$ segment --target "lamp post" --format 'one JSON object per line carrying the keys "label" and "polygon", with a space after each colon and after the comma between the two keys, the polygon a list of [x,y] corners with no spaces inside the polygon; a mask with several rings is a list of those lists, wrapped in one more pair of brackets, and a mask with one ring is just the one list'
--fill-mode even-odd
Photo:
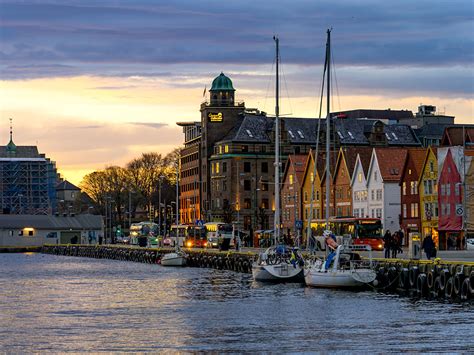
{"label": "lamp post", "polygon": [[162,182],[164,177],[165,176],[161,175],[159,177],[159,197],[158,206],[159,228],[158,235],[161,236],[161,230],[162,232],[161,223],[161,196]]}

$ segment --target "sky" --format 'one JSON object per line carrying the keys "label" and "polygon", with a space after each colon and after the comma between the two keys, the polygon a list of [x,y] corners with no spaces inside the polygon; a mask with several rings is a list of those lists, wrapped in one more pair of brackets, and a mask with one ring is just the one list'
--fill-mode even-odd
{"label": "sky", "polygon": [[146,152],[168,153],[183,143],[182,128],[175,124],[179,121],[199,121],[204,89],[209,89],[213,79],[222,72],[232,79],[238,101],[245,101],[247,107],[258,108],[271,114],[274,110],[274,35],[279,36],[282,64],[280,113],[290,117],[317,117],[327,28],[332,28],[332,47],[335,72],[332,101],[333,111],[363,108],[380,109],[407,109],[415,112],[420,104],[436,105],[439,111],[456,117],[456,123],[474,123],[474,60],[474,6],[472,1],[401,0],[397,1],[278,0],[200,1],[121,0],[17,1],[0,0],[0,144],[7,144],[9,139],[9,118],[13,118],[14,142],[18,145],[37,145],[40,151],[56,162],[59,173],[77,185],[85,174],[113,165],[122,165]]}

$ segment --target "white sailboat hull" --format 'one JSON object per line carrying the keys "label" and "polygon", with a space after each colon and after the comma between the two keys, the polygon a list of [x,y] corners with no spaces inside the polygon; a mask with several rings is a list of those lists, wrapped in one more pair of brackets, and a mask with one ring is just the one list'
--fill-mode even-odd
{"label": "white sailboat hull", "polygon": [[257,281],[266,282],[304,282],[304,269],[299,266],[294,267],[294,266],[285,262],[286,263],[282,263],[274,265],[259,265],[255,262],[252,266],[253,279]]}
{"label": "white sailboat hull", "polygon": [[371,269],[343,270],[331,271],[323,271],[316,269],[310,269],[305,276],[305,281],[308,286],[326,288],[354,288],[361,287],[375,280],[376,276],[375,272]]}
{"label": "white sailboat hull", "polygon": [[164,266],[185,266],[186,264],[186,257],[182,255],[174,252],[172,253],[165,254],[161,260],[161,265]]}

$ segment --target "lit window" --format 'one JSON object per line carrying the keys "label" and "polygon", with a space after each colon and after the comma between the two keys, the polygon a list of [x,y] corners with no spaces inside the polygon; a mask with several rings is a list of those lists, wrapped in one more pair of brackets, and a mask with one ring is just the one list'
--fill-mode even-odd
{"label": "lit window", "polygon": [[229,151],[229,146],[227,145],[226,144],[224,149],[225,153],[228,153]]}
{"label": "lit window", "polygon": [[358,173],[358,181],[361,182],[362,182],[362,173]]}
{"label": "lit window", "polygon": [[289,181],[290,185],[293,185],[293,176],[291,173],[289,176]]}

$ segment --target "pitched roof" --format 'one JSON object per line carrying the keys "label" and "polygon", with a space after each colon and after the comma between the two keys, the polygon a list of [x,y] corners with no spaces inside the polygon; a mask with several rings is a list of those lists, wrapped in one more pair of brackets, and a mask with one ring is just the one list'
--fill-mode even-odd
{"label": "pitched roof", "polygon": [[[350,147],[342,147],[342,151],[346,162],[348,171],[350,177],[351,179],[353,174],[358,153],[361,157],[361,160],[365,173],[367,173],[369,163],[373,148],[364,146]],[[365,163],[365,168],[364,166]]]}
{"label": "pitched roof", "polygon": [[38,146],[16,146],[15,152],[13,155],[7,151],[7,146],[0,146],[0,157],[5,158],[13,158],[11,157],[19,158],[45,158],[45,156],[40,154],[39,153],[37,147]]}
{"label": "pitched roof", "polygon": [[56,189],[57,191],[70,190],[80,190],[78,187],[66,180],[64,180],[60,182],[56,185]]}
{"label": "pitched roof", "polygon": [[347,118],[361,118],[384,119],[395,120],[412,118],[414,117],[412,111],[408,110],[394,110],[388,109],[384,110],[368,109],[356,109],[354,110],[342,111],[331,113],[331,116],[337,116],[343,114],[345,114]]}
{"label": "pitched roof", "polygon": [[421,174],[428,149],[426,148],[411,148],[407,150],[407,154],[404,165],[402,170],[401,177],[405,175],[408,164],[409,161],[413,161],[413,166],[418,177]]}
{"label": "pitched roof", "polygon": [[395,148],[375,148],[374,150],[376,155],[379,166],[381,176],[384,181],[399,181],[401,176],[402,170],[405,163],[406,158],[407,154],[407,149]]}
{"label": "pitched roof", "polygon": [[[460,146],[465,144],[463,143],[474,143],[474,125],[455,125],[457,126],[446,127],[444,131],[443,137],[441,143],[442,146]],[[464,132],[464,137],[462,136]]]}
{"label": "pitched roof", "polygon": [[286,162],[283,176],[282,181],[285,181],[286,177],[291,166],[293,166],[293,170],[295,171],[295,176],[296,180],[301,187],[302,185],[305,171],[306,167],[306,162],[308,158],[308,154],[290,154]]}

